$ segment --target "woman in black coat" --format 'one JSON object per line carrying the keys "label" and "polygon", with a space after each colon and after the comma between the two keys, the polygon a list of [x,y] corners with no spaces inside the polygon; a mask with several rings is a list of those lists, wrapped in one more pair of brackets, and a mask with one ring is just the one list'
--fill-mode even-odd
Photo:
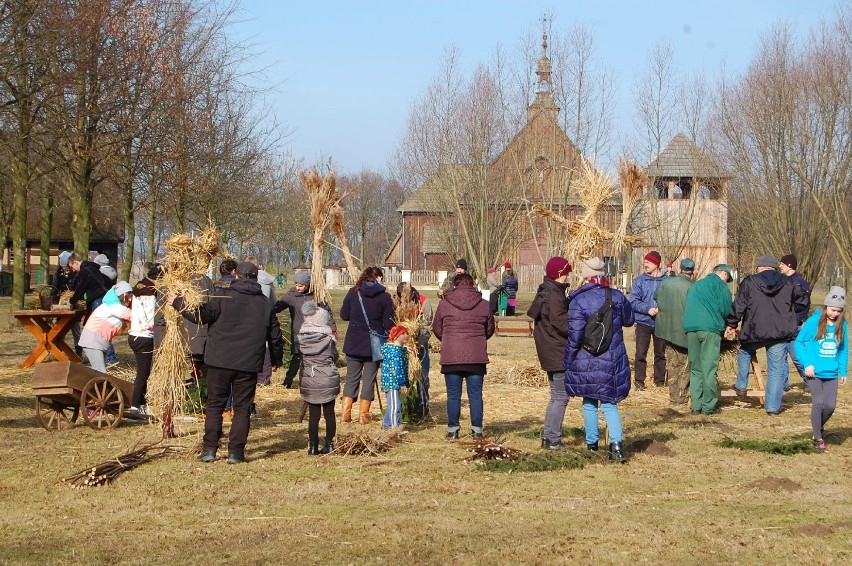
{"label": "woman in black coat", "polygon": [[349,323],[344,342],[343,349],[347,359],[347,372],[343,395],[342,422],[351,422],[351,411],[354,400],[360,389],[359,422],[366,424],[370,422],[369,411],[374,395],[375,381],[380,362],[373,362],[369,329],[386,335],[393,326],[393,300],[382,284],[383,272],[380,268],[371,266],[365,269],[354,286],[348,292],[343,302],[340,312],[341,318]]}

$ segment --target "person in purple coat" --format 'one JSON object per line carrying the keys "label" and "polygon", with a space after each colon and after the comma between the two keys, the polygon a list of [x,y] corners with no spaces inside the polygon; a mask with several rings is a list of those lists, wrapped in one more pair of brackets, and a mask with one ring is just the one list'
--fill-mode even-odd
{"label": "person in purple coat", "polygon": [[371,403],[374,397],[375,381],[380,362],[372,362],[372,349],[370,339],[370,330],[387,335],[393,326],[393,317],[394,311],[392,299],[382,284],[383,272],[379,267],[371,266],[364,270],[356,283],[349,291],[344,299],[340,312],[341,319],[350,322],[344,340],[343,350],[346,355],[347,371],[343,394],[342,422],[351,422],[351,412],[354,399],[358,397],[360,388],[359,422],[366,425],[370,422],[369,414]]}
{"label": "person in purple coat", "polygon": [[625,346],[622,327],[634,325],[633,309],[624,294],[615,289],[610,289],[613,315],[612,340],[608,350],[596,356],[584,349],[582,344],[587,321],[604,305],[610,284],[604,274],[605,264],[599,257],[594,257],[583,263],[582,274],[584,283],[569,295],[568,323],[568,337],[563,362],[566,369],[565,380],[566,391],[569,397],[582,397],[584,422],[587,446],[589,450],[597,451],[599,442],[598,407],[602,410],[606,421],[610,439],[609,458],[624,463],[625,459],[621,421],[616,405],[628,396],[630,390],[631,372]]}
{"label": "person in purple coat", "polygon": [[448,439],[459,439],[462,381],[466,382],[470,407],[472,435],[476,438],[483,438],[483,413],[482,386],[487,364],[489,360],[487,353],[487,340],[493,335],[495,327],[494,318],[489,304],[474,287],[473,277],[466,273],[455,275],[453,283],[454,290],[446,295],[437,308],[432,328],[433,333],[441,342],[441,371],[445,376],[447,391]]}

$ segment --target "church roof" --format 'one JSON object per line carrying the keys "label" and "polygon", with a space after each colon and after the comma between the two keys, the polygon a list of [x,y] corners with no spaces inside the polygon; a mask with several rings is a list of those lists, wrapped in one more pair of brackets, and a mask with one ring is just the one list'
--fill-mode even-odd
{"label": "church roof", "polygon": [[651,177],[679,178],[728,179],[732,176],[725,171],[710,157],[705,153],[692,141],[683,134],[679,132],[648,166],[646,170]]}

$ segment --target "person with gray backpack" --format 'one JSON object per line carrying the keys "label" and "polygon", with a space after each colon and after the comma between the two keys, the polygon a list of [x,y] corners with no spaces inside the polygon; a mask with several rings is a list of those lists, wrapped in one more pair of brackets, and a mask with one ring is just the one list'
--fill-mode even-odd
{"label": "person with gray backpack", "polygon": [[623,433],[617,404],[628,396],[631,383],[631,371],[625,346],[622,327],[634,325],[634,312],[624,293],[610,287],[610,283],[604,274],[605,264],[598,256],[585,261],[582,267],[583,284],[569,295],[568,320],[568,335],[563,362],[565,369],[565,385],[568,396],[582,398],[583,414],[587,449],[597,452],[599,444],[598,407],[604,413],[609,435],[609,459],[623,463],[627,460],[623,447]]}

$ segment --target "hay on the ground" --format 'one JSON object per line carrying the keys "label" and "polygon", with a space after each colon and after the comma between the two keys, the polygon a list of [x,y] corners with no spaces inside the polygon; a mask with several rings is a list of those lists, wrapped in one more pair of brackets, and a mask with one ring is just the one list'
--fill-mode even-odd
{"label": "hay on the ground", "polygon": [[401,430],[397,428],[393,429],[382,430],[376,434],[372,434],[368,431],[358,431],[337,437],[334,453],[339,455],[348,456],[358,456],[363,455],[376,456],[402,444]]}

